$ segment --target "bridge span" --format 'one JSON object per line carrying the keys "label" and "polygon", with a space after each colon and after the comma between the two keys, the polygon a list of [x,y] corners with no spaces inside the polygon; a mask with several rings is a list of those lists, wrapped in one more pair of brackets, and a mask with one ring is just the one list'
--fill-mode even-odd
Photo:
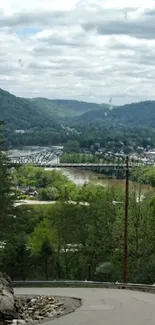
{"label": "bridge span", "polygon": [[62,151],[63,150],[52,147],[53,148],[45,149],[37,152],[27,153],[29,154],[20,155],[16,156],[12,155],[13,156],[9,155],[10,165],[17,165],[32,164],[36,166],[41,166],[45,164],[45,165],[55,160],[56,158],[58,162],[58,156],[59,158],[62,153]]}
{"label": "bridge span", "polygon": [[[29,163],[34,164],[32,165],[36,167],[53,168],[78,168],[83,169],[87,168],[94,169],[92,168],[108,169],[108,168],[116,170],[117,169],[125,169],[127,165],[123,164],[115,164],[93,163],[64,163],[48,162],[37,162],[31,161],[25,162],[27,161],[22,162],[20,159],[19,161],[11,160],[10,165],[15,166],[28,164]],[[142,164],[130,164],[129,167],[130,169],[134,167],[142,166]]]}
{"label": "bridge span", "polygon": [[[125,168],[125,163],[60,163],[60,159],[59,158],[62,153],[62,149],[51,148],[50,149],[46,149],[38,152],[17,156],[10,156],[10,166],[18,166],[28,164],[32,164],[35,166],[48,168],[46,167],[55,168],[92,168],[107,169],[105,168],[120,169]],[[140,163],[130,163],[129,168],[140,166],[143,165]]]}

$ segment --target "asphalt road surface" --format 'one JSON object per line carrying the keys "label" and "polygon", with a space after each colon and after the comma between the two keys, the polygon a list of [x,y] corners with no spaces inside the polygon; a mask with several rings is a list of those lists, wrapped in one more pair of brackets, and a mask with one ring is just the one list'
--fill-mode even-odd
{"label": "asphalt road surface", "polygon": [[133,291],[113,289],[74,288],[19,288],[15,289],[15,294],[37,294],[65,296],[75,297],[82,298],[83,303],[82,306],[73,313],[67,315],[49,322],[45,322],[44,325],[155,325],[155,295],[148,293],[144,293]]}

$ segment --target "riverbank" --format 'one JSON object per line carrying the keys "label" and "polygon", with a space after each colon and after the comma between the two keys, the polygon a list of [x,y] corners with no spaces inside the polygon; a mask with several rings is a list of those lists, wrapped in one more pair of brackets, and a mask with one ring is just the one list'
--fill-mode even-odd
{"label": "riverbank", "polygon": [[[70,169],[47,168],[46,168],[45,167],[45,171],[49,171],[54,170],[60,171],[71,181],[77,185],[83,185],[91,183],[96,185],[100,185],[103,187],[114,187],[118,188],[119,187],[123,189],[125,188],[125,179],[107,178],[105,176],[90,170],[79,170],[70,168]],[[135,181],[130,180],[129,183],[129,187],[130,191],[143,194],[145,195],[146,193],[154,191],[153,187],[151,185],[145,184],[140,184]]]}

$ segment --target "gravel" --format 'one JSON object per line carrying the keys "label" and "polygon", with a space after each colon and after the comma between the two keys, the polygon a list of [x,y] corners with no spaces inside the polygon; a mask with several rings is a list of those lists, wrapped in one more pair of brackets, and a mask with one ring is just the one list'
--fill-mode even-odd
{"label": "gravel", "polygon": [[81,306],[81,300],[76,298],[61,297],[45,296],[35,296],[31,297],[27,296],[19,296],[21,297],[16,297],[16,309],[18,313],[18,319],[6,320],[1,323],[0,321],[0,325],[34,325],[40,323],[59,317],[63,316],[74,311]]}

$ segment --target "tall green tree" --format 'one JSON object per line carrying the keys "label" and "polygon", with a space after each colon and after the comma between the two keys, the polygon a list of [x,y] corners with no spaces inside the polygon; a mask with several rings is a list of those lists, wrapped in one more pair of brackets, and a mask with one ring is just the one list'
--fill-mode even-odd
{"label": "tall green tree", "polygon": [[1,257],[2,267],[1,265],[2,270],[6,272],[12,279],[13,280],[15,276],[25,281],[28,273],[30,252],[27,245],[26,238],[23,234],[18,234],[18,236],[16,235],[9,238],[9,241],[6,241],[4,248],[1,253]]}
{"label": "tall green tree", "polygon": [[4,240],[9,234],[9,233],[12,229],[13,223],[14,223],[15,213],[15,207],[14,205],[16,196],[15,195],[15,189],[13,188],[12,177],[12,172],[10,168],[9,167],[9,160],[6,152],[4,152],[3,147],[3,140],[2,142],[3,137],[2,130],[0,133],[0,140],[1,138],[0,147],[0,198],[0,240]]}

